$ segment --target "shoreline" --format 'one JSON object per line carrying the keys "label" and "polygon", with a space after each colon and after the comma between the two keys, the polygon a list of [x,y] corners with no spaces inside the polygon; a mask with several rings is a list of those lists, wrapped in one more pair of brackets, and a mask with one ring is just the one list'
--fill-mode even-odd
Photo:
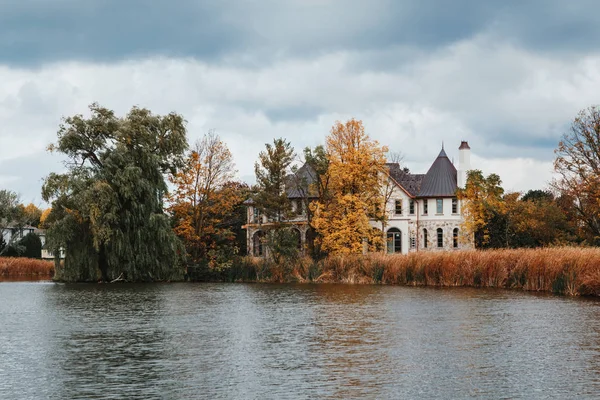
{"label": "shoreline", "polygon": [[[556,247],[558,248],[528,249],[477,250],[446,252],[423,252],[400,255],[371,254],[365,255],[330,256],[322,260],[313,260],[307,257],[298,258],[278,264],[262,258],[240,257],[228,268],[212,270],[206,266],[188,266],[185,279],[169,282],[216,282],[271,283],[305,283],[372,284],[423,287],[457,287],[492,288],[551,293],[570,296],[600,297],[600,248]],[[0,281],[31,281],[52,280],[54,266],[52,261],[21,259],[0,259]]]}

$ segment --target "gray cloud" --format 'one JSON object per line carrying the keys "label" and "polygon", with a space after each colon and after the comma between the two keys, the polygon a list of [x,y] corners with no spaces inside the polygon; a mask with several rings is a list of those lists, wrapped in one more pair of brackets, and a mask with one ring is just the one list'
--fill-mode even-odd
{"label": "gray cloud", "polygon": [[400,50],[397,58],[374,58],[368,65],[374,69],[400,63],[412,54],[439,48],[474,36],[483,32],[514,41],[517,45],[540,51],[581,50],[595,49],[600,30],[593,0],[583,0],[566,3],[562,0],[485,2],[477,0],[436,1],[432,0],[292,0],[288,1],[266,0],[259,2],[227,0],[217,2],[188,0],[112,0],[94,1],[72,0],[2,0],[0,16],[0,62],[8,65],[37,66],[43,63],[70,60],[107,62],[144,57],[188,57],[215,63],[243,63],[248,66],[269,63],[282,58],[312,57],[335,51],[370,51],[375,54],[382,49]]}
{"label": "gray cloud", "polygon": [[[257,153],[275,137],[287,137],[300,153],[303,147],[322,144],[334,121],[354,117],[364,120],[368,133],[392,150],[405,153],[405,160],[414,172],[425,172],[444,141],[451,157],[461,139],[468,139],[483,168],[495,168],[512,188],[538,187],[549,179],[554,147],[578,110],[596,102],[600,84],[600,50],[594,41],[600,34],[592,1],[565,2],[557,0],[486,2],[482,1],[378,0],[313,0],[213,1],[69,0],[0,0],[0,186],[19,190],[27,200],[38,198],[41,177],[61,169],[56,157],[43,152],[46,145],[54,140],[60,117],[85,112],[88,104],[97,101],[123,115],[133,104],[149,108],[156,113],[179,112],[189,121],[190,143],[210,129],[215,129],[232,149],[241,177],[251,177]],[[527,177],[528,171],[535,171],[535,179]]]}

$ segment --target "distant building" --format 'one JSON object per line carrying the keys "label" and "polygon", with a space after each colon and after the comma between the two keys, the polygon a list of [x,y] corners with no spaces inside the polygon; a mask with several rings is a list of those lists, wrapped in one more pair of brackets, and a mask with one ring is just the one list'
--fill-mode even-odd
{"label": "distant building", "polygon": [[[40,239],[42,245],[42,249],[41,254],[42,259],[54,259],[54,253],[46,248],[46,235],[45,230],[41,229],[29,225],[19,226],[10,224],[6,227],[2,228],[2,234],[4,241],[7,245],[12,242],[12,243],[16,243],[28,234],[33,233],[37,235]],[[60,258],[63,259],[65,258],[65,253],[64,249],[61,249],[60,254]]]}
{"label": "distant building", "polygon": [[[382,233],[386,239],[386,252],[406,254],[413,251],[425,251],[454,250],[471,247],[470,242],[462,237],[461,228],[463,221],[461,210],[461,201],[457,199],[456,192],[459,187],[463,188],[466,183],[467,171],[471,169],[470,162],[470,147],[464,140],[459,147],[459,165],[457,170],[446,154],[443,147],[426,174],[412,174],[401,169],[398,163],[386,163],[391,191],[386,204],[387,220]],[[295,216],[285,222],[297,231],[299,248],[304,250],[314,234],[308,223],[304,203],[316,198],[312,185],[316,180],[316,175],[308,165],[305,165],[289,178],[286,187],[286,194],[291,201]],[[262,239],[272,223],[256,208],[252,200],[247,200],[247,224],[243,226],[247,232],[248,255],[263,256],[266,252]],[[373,228],[382,229],[381,222],[371,221]]]}

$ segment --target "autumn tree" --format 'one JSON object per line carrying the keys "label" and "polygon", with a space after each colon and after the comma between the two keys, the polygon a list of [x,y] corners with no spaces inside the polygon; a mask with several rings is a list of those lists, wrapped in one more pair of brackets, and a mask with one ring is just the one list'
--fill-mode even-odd
{"label": "autumn tree", "polygon": [[255,172],[258,190],[255,200],[256,207],[272,221],[279,223],[287,219],[290,215],[292,211],[291,203],[286,193],[286,179],[291,172],[291,167],[294,157],[294,151],[289,142],[282,138],[274,139],[273,145],[267,143],[265,150],[260,152],[259,157],[259,161],[255,163]]}
{"label": "autumn tree", "polygon": [[385,163],[385,154],[387,148],[380,146],[378,142],[371,139],[365,132],[362,122],[352,119],[344,123],[337,122],[332,128],[326,142],[327,157],[329,162],[327,173],[321,178],[327,180],[328,194],[322,199],[312,204],[311,208],[314,213],[313,226],[319,235],[318,239],[324,251],[335,254],[359,253],[363,251],[363,241],[366,240],[375,247],[381,244],[383,238],[381,232],[372,229],[369,219],[373,211],[383,204],[380,190],[380,186]]}
{"label": "autumn tree", "polygon": [[[193,262],[208,261],[211,268],[221,264],[217,260],[222,258],[217,251],[227,243],[233,245],[235,237],[231,229],[231,224],[226,222],[234,210],[243,200],[241,190],[231,183],[236,172],[231,152],[223,141],[214,132],[210,132],[197,142],[188,156],[184,168],[171,179],[176,188],[170,198],[171,203],[170,210],[175,220],[175,233],[183,239],[188,254]],[[230,254],[234,253],[233,246],[230,246]]]}
{"label": "autumn tree", "polygon": [[507,229],[508,235],[506,239],[507,247],[541,247],[551,245],[561,245],[570,244],[577,241],[575,226],[568,220],[567,215],[561,208],[551,192],[539,190],[530,190],[518,200],[505,198],[505,207],[509,222]]}
{"label": "autumn tree", "polygon": [[187,145],[185,124],[182,117],[174,113],[163,116],[153,114],[148,110],[134,107],[125,117],[117,117],[114,112],[93,103],[89,119],[79,115],[65,118],[58,131],[58,142],[50,146],[50,150],[63,153],[67,158],[67,171],[61,174],[53,173],[46,178],[42,193],[44,200],[52,203],[51,211],[45,220],[47,227],[47,244],[57,255],[59,247],[66,250],[64,265],[56,262],[56,278],[69,281],[94,281],[98,279],[109,281],[121,277],[131,281],[172,279],[182,276],[181,259],[183,253],[180,242],[171,229],[170,218],[164,213],[163,203],[167,188],[165,176],[176,172],[181,165]]}
{"label": "autumn tree", "polygon": [[501,182],[500,177],[496,174],[490,174],[486,178],[480,170],[470,170],[468,174],[465,188],[459,188],[457,192],[457,196],[462,202],[462,211],[464,219],[462,230],[469,237],[473,238],[477,248],[482,247],[490,241],[490,238],[498,238],[499,235],[490,234],[499,230],[492,227],[501,225],[498,220],[504,213],[502,197],[504,193],[504,189],[500,186]]}
{"label": "autumn tree", "polygon": [[571,125],[569,131],[564,134],[555,152],[556,156],[554,168],[559,177],[552,185],[563,197],[572,199],[578,222],[579,221],[582,233],[590,243],[600,244],[600,108],[596,105],[580,111]]}

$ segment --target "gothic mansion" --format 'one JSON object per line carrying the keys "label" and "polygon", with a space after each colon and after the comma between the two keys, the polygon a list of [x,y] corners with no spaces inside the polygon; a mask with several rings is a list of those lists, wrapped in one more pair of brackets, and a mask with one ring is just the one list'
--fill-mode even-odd
{"label": "gothic mansion", "polygon": [[[470,148],[467,142],[462,141],[459,148],[459,164],[457,170],[446,154],[443,148],[429,169],[426,174],[413,174],[405,172],[398,163],[388,163],[388,178],[392,188],[386,207],[388,219],[384,229],[387,240],[387,252],[406,254],[413,251],[452,250],[471,246],[463,240],[459,240],[462,221],[460,201],[456,197],[457,188],[465,186],[467,173],[470,168]],[[303,250],[311,242],[314,235],[308,223],[304,204],[306,200],[311,198],[309,190],[299,190],[297,185],[290,184],[285,191],[292,204],[297,216],[287,221],[297,231],[299,247]],[[247,223],[244,227],[247,232],[248,255],[263,256],[266,250],[263,245],[264,232],[270,225],[265,216],[256,209],[251,199],[247,203]],[[305,165],[296,172],[295,181],[314,182],[314,172]],[[381,230],[381,222],[372,221],[370,225]]]}

